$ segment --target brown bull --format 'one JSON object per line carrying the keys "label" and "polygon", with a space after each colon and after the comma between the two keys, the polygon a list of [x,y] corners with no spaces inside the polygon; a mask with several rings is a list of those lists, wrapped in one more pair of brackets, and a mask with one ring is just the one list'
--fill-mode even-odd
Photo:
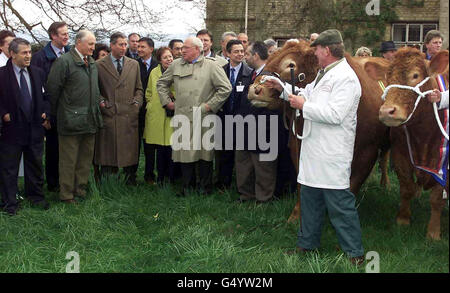
{"label": "brown bull", "polygon": [[[379,117],[382,122],[391,128],[390,136],[392,157],[395,170],[399,180],[401,201],[396,223],[409,225],[411,216],[410,203],[411,198],[421,195],[421,189],[430,190],[431,215],[427,231],[427,237],[436,240],[440,240],[440,221],[442,209],[446,203],[443,197],[443,187],[434,180],[428,173],[414,167],[411,161],[409,150],[410,149],[413,162],[418,166],[433,167],[438,166],[441,159],[440,150],[440,144],[446,143],[435,119],[432,104],[425,100],[419,102],[417,109],[413,112],[414,104],[418,96],[414,91],[394,87],[388,91],[385,102],[380,109]],[[436,75],[442,74],[448,87],[449,78],[448,63],[448,51],[441,51],[429,62],[425,60],[424,54],[414,48],[402,48],[396,53],[393,62],[386,69],[378,64],[367,63],[365,67],[371,67],[372,77],[377,79],[387,71],[386,77],[388,84],[410,86],[414,87],[429,76],[429,80],[420,88],[422,92],[437,88]],[[407,132],[410,139],[410,148],[407,146]],[[440,117],[442,122],[444,112],[440,111]],[[409,121],[406,119],[413,113]],[[445,189],[448,191],[448,181]]]}
{"label": "brown bull", "polygon": [[[347,61],[359,77],[362,89],[362,94],[358,110],[358,122],[356,132],[355,146],[350,183],[352,193],[357,194],[365,180],[369,175],[378,157],[379,149],[385,158],[389,147],[388,138],[388,128],[378,120],[378,111],[382,103],[381,96],[383,91],[377,81],[372,80],[365,70],[364,66],[367,61],[375,62],[387,67],[388,62],[380,58],[353,58],[347,55]],[[319,68],[317,60],[314,54],[314,49],[310,47],[308,42],[304,41],[294,42],[290,41],[280,50],[270,57],[264,70],[278,73],[283,80],[290,81],[290,67],[294,68],[296,77],[299,73],[305,73],[305,81],[297,81],[297,87],[304,87],[313,81]],[[301,143],[292,132],[292,124],[294,113],[287,102],[282,101],[279,97],[280,93],[275,90],[266,87],[259,83],[262,77],[258,77],[250,88],[248,97],[255,106],[261,106],[273,109],[284,109],[285,114],[283,118],[287,117],[290,130],[289,148],[291,152],[291,156],[298,173],[299,155],[301,147]],[[288,221],[293,222],[299,218],[300,212],[300,195],[298,186],[298,201]],[[387,160],[381,160],[381,165],[383,171],[382,178],[382,184],[388,184],[387,169]],[[295,124],[296,131],[303,130],[303,119],[296,119]],[[379,79],[383,81],[384,77]]]}

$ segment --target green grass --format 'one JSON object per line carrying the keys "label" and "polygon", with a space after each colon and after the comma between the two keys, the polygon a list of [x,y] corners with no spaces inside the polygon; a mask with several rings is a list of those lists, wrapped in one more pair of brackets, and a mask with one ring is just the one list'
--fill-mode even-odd
{"label": "green grass", "polygon": [[[0,272],[65,272],[67,263],[66,253],[73,250],[80,254],[80,272],[139,272],[162,273],[166,272],[189,273],[193,272],[260,273],[336,273],[365,271],[350,265],[338,247],[336,235],[328,220],[324,226],[321,249],[316,253],[300,256],[283,254],[287,250],[296,248],[298,226],[286,222],[296,200],[295,194],[279,201],[264,205],[252,203],[239,204],[234,202],[237,197],[235,190],[224,194],[217,193],[207,197],[193,194],[181,199],[174,196],[176,189],[172,187],[157,188],[146,185],[141,181],[138,187],[127,187],[117,178],[113,177],[99,186],[91,184],[88,198],[76,207],[59,203],[56,192],[47,194],[52,207],[47,211],[32,208],[26,200],[18,215],[13,218],[0,212]],[[430,272],[449,273],[448,206],[444,210],[442,217],[442,240],[437,243],[425,238],[430,209],[428,194],[424,193],[422,197],[413,201],[411,227],[396,226],[395,217],[399,201],[398,183],[394,174],[390,174],[392,188],[388,191],[379,186],[379,174],[375,173],[366,183],[357,199],[365,251],[376,251],[380,255],[380,272]],[[142,169],[139,174],[142,179]]]}

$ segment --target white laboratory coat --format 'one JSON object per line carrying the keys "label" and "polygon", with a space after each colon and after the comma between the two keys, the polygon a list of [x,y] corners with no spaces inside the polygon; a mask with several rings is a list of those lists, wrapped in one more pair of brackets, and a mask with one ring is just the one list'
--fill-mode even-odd
{"label": "white laboratory coat", "polygon": [[317,188],[332,189],[346,189],[350,187],[351,166],[353,155],[357,121],[357,110],[361,94],[361,86],[357,76],[345,59],[343,61],[327,72],[314,88],[315,81],[299,91],[307,99],[303,108],[303,116],[305,121],[303,134],[309,122],[311,129],[310,135],[302,141],[298,179],[299,184]]}

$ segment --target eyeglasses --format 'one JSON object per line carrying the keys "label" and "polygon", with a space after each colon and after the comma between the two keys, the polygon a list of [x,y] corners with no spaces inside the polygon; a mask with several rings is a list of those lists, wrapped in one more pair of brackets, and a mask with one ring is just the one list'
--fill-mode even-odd
{"label": "eyeglasses", "polygon": [[191,47],[187,46],[182,46],[181,49],[184,50],[190,49],[195,47],[193,46],[189,46]]}

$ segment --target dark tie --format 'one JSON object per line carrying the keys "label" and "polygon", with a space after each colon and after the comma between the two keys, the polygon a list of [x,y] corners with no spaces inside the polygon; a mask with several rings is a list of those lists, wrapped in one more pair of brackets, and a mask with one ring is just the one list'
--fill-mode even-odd
{"label": "dark tie", "polygon": [[235,68],[231,68],[231,76],[230,80],[233,87],[235,86],[235,73],[234,75],[235,71]]}
{"label": "dark tie", "polygon": [[88,67],[88,65],[89,67],[88,62],[86,55],[83,59],[84,62],[86,67]]}
{"label": "dark tie", "polygon": [[231,75],[230,79],[233,89],[233,90],[230,97],[230,113],[234,112],[233,111],[234,105],[234,94],[233,94],[236,81],[235,80],[235,68],[231,68],[230,71],[231,71]]}
{"label": "dark tie", "polygon": [[120,76],[122,72],[122,68],[121,64],[120,59],[118,59],[116,60],[117,64],[117,70],[119,74]]}
{"label": "dark tie", "polygon": [[256,79],[257,73],[256,75],[256,71],[253,71],[252,78],[252,82]]}
{"label": "dark tie", "polygon": [[316,80],[314,87],[316,86],[325,74],[325,72],[322,68],[319,72],[319,74]]}
{"label": "dark tie", "polygon": [[22,107],[26,115],[29,117],[31,116],[32,99],[25,76],[24,75],[25,70],[21,68],[20,75],[20,89],[22,97]]}

